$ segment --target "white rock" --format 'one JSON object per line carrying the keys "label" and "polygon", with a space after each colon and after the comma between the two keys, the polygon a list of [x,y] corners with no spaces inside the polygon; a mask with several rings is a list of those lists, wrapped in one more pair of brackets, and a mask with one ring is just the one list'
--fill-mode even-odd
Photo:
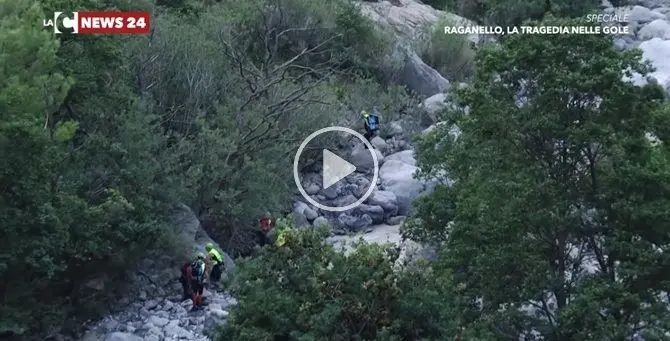
{"label": "white rock", "polygon": [[397,212],[398,207],[397,206],[397,197],[392,191],[375,190],[366,201],[369,205],[374,205],[381,206],[387,213],[395,211]]}
{"label": "white rock", "polygon": [[214,310],[211,310],[211,314],[217,317],[218,318],[224,319],[228,317],[229,316],[229,312],[224,310],[218,309]]}
{"label": "white rock", "polygon": [[383,189],[394,193],[398,199],[399,213],[405,215],[409,210],[411,202],[419,196],[424,189],[424,183],[413,177],[418,169],[417,167],[398,160],[389,160],[384,163],[379,172],[380,178],[382,182]]}
{"label": "white rock", "polygon": [[166,336],[175,338],[188,339],[192,339],[194,336],[192,332],[188,330],[185,329],[177,324],[173,324],[172,322],[179,322],[177,321],[172,321],[164,328],[165,334]]}
{"label": "white rock", "polygon": [[[374,166],[374,160],[370,151],[362,147],[355,147],[351,152],[350,157],[346,160],[352,164],[356,167],[356,171],[364,173],[373,171]],[[378,163],[379,161],[379,154],[375,154],[378,156]]]}
{"label": "white rock", "polygon": [[316,195],[321,189],[319,185],[312,183],[309,184],[309,185],[305,187],[305,192],[309,194],[310,195]]}
{"label": "white rock", "polygon": [[313,226],[316,227],[320,227],[325,226],[330,224],[328,220],[324,217],[322,216],[318,216],[313,222]]}
{"label": "white rock", "polygon": [[645,7],[636,5],[632,7],[626,7],[625,10],[629,13],[628,19],[632,22],[636,22],[642,24],[651,22],[657,19],[664,19],[665,17],[664,15],[658,12],[650,10],[650,9]]}
{"label": "white rock", "polygon": [[404,130],[403,129],[402,125],[398,122],[396,121],[394,121],[389,124],[389,134],[392,136],[397,136],[402,135]]}
{"label": "white rock", "polygon": [[167,325],[170,321],[168,319],[159,317],[157,316],[150,316],[147,320],[147,322],[152,324],[158,327],[163,327]]}
{"label": "white rock", "polygon": [[379,150],[382,154],[387,152],[388,146],[384,140],[380,137],[378,136],[374,136],[376,137],[372,138],[371,143],[375,149]]}
{"label": "white rock", "polygon": [[[430,6],[414,0],[399,0],[400,6],[394,5],[387,1],[373,2],[361,2],[361,10],[362,14],[368,17],[374,22],[387,29],[390,29],[402,40],[409,42],[417,42],[422,38],[426,29],[436,23],[441,16],[448,16],[454,25],[463,25],[474,24],[473,22],[462,17],[449,13],[438,10]],[[475,35],[469,38],[474,41],[478,39]]]}
{"label": "white rock", "polygon": [[[659,38],[665,40],[670,40],[670,24],[667,20],[661,19],[657,19],[643,26],[638,33],[638,37],[642,40],[647,40],[655,38]],[[670,58],[668,55],[667,58]]]}
{"label": "white rock", "polygon": [[104,341],[142,341],[144,340],[140,337],[136,335],[128,333],[118,332],[114,332],[114,333],[107,335],[107,336]]}
{"label": "white rock", "polygon": [[[663,40],[659,38],[654,38],[640,44],[639,48],[643,51],[643,58],[650,60],[656,69],[651,75],[658,80],[658,81],[666,90],[670,90],[670,40]],[[638,84],[644,81],[638,79]]]}
{"label": "white rock", "polygon": [[432,116],[447,106],[445,102],[447,95],[443,93],[439,93],[427,98],[422,102],[422,107],[428,114]]}
{"label": "white rock", "polygon": [[397,160],[410,165],[415,166],[416,166],[416,163],[415,154],[414,150],[406,150],[404,151],[398,152],[387,156],[385,159],[387,161],[393,160]]}
{"label": "white rock", "polygon": [[318,216],[318,213],[314,210],[313,209],[308,207],[304,212],[305,217],[310,221],[311,221],[315,220]]}

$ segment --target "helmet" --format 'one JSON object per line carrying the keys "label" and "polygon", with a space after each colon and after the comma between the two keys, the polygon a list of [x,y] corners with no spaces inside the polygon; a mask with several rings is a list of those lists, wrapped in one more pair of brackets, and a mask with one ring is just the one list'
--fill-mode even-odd
{"label": "helmet", "polygon": [[361,112],[361,116],[365,117],[369,116],[369,113],[367,111],[363,110]]}
{"label": "helmet", "polygon": [[207,243],[205,247],[206,251],[208,251],[208,252],[212,250],[214,248],[214,244],[212,243]]}
{"label": "helmet", "polygon": [[196,256],[197,259],[201,259],[204,260],[205,258],[205,257],[204,253],[200,252],[198,252]]}

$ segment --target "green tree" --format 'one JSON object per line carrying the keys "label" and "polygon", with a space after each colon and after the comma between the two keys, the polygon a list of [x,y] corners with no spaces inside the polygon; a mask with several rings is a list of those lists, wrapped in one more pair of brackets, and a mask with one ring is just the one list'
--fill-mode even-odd
{"label": "green tree", "polygon": [[2,333],[31,335],[41,339],[55,331],[81,325],[75,317],[93,317],[107,293],[89,289],[90,280],[100,280],[112,289],[132,261],[166,231],[163,216],[174,202],[179,188],[173,189],[172,156],[154,116],[152,103],[135,95],[133,91],[134,81],[124,49],[129,40],[107,37],[63,36],[59,38],[38,25],[48,12],[68,6],[84,6],[90,9],[114,6],[91,1],[61,3],[47,2],[42,9],[38,3],[2,1],[0,5],[0,24],[6,33],[0,39],[0,85],[0,107],[3,117],[0,127],[0,180],[3,190],[0,196],[0,219],[3,235],[0,245],[0,288],[2,296],[0,315]]}
{"label": "green tree", "polygon": [[247,259],[238,264],[235,277],[230,285],[239,302],[232,310],[230,319],[218,336],[218,340],[380,340],[445,340],[455,332],[456,325],[451,303],[456,301],[447,272],[433,272],[423,268],[411,270],[398,263],[399,249],[395,246],[359,243],[348,253],[338,251],[326,240],[328,230],[293,230],[288,235],[286,243],[283,247],[265,247],[257,257]]}
{"label": "green tree", "polygon": [[15,2],[2,0],[0,4],[0,28],[5,32],[0,39],[0,111],[2,115],[0,126],[0,183],[3,189],[0,195],[0,222],[3,231],[0,243],[0,289],[3,299],[0,310],[0,332],[9,332],[21,333],[27,326],[24,321],[32,321],[28,311],[18,304],[37,304],[29,290],[22,289],[23,285],[37,286],[40,290],[53,274],[63,269],[63,264],[48,253],[50,249],[62,246],[64,235],[56,212],[61,203],[55,184],[56,180],[50,172],[51,168],[64,153],[63,145],[52,136],[53,131],[46,128],[49,122],[47,113],[57,107],[63,101],[72,81],[58,72],[56,53],[60,43],[49,33],[34,24],[42,20],[42,10],[36,2]]}
{"label": "green tree", "polygon": [[[641,63],[639,51],[616,52],[610,38],[594,35],[559,35],[549,38],[541,36],[508,36],[500,47],[483,50],[477,60],[477,74],[473,86],[460,94],[470,113],[456,119],[463,134],[456,139],[446,138],[450,124],[444,124],[422,142],[419,160],[429,172],[447,174],[455,184],[443,187],[424,199],[408,234],[441,240],[448,250],[444,259],[457,273],[457,282],[464,288],[463,296],[479,303],[463,305],[462,316],[467,332],[486,332],[495,340],[516,340],[522,334],[531,339],[560,340],[629,340],[635,332],[645,336],[645,340],[665,340],[670,329],[666,298],[670,283],[667,270],[670,258],[665,250],[669,245],[670,199],[667,129],[659,122],[667,122],[668,112],[662,89],[657,86],[637,87],[622,79],[623,71],[647,74],[649,66]],[[548,19],[542,25],[584,25],[577,20]],[[645,136],[648,132],[657,136],[662,143],[653,145]]]}

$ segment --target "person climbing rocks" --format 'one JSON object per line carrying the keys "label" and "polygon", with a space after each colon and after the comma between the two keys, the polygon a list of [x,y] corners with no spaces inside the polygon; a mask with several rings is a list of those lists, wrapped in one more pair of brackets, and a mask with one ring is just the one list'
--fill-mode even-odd
{"label": "person climbing rocks", "polygon": [[215,247],[213,243],[207,243],[205,249],[209,257],[209,261],[210,261],[212,265],[212,269],[210,275],[210,283],[213,288],[217,288],[222,276],[224,264],[224,260],[221,254]]}
{"label": "person climbing rocks", "polygon": [[[377,115],[377,109],[375,106],[375,114],[370,114],[370,113],[365,110],[361,111],[361,115],[364,121],[364,125],[365,131],[364,137],[370,142],[379,129],[379,116]],[[367,148],[367,144],[365,147]]]}
{"label": "person climbing rocks", "polygon": [[192,278],[191,282],[192,296],[193,305],[192,310],[196,310],[203,306],[203,297],[205,280],[206,266],[205,262],[206,258],[204,253],[201,252],[196,255],[196,259],[192,262],[191,267]]}
{"label": "person climbing rocks", "polygon": [[192,285],[192,272],[191,261],[187,261],[182,265],[181,270],[180,282],[183,290],[182,302],[184,300],[191,299],[193,293],[191,283]]}

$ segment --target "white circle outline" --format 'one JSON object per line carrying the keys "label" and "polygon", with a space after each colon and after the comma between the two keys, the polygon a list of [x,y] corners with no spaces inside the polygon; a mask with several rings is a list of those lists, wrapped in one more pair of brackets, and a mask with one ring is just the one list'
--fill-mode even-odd
{"label": "white circle outline", "polygon": [[[361,134],[349,128],[337,126],[332,126],[317,130],[308,136],[300,145],[294,159],[293,168],[294,180],[299,191],[306,200],[313,205],[323,210],[331,212],[343,212],[354,208],[364,203],[364,202],[372,193],[375,189],[378,178],[379,167],[377,155],[371,143]],[[298,165],[300,156],[309,142],[319,135],[330,131],[338,131],[348,133],[360,139],[368,148],[373,158],[374,166],[373,178],[367,191],[360,199],[353,203],[342,207],[336,207],[326,206],[319,203],[306,193],[300,181],[299,176]]]}

